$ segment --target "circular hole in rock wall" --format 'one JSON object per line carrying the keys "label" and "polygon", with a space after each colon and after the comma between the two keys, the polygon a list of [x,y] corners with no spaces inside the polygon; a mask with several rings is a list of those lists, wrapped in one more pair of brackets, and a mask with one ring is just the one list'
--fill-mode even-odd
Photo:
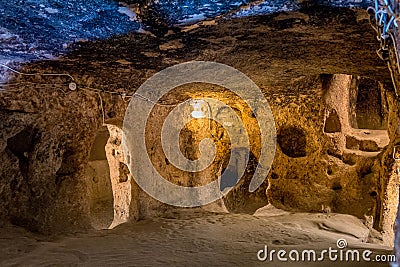
{"label": "circular hole in rock wall", "polygon": [[293,158],[304,157],[306,156],[306,150],[307,144],[306,135],[303,129],[293,126],[286,126],[279,129],[277,137],[277,141],[283,153],[288,156]]}

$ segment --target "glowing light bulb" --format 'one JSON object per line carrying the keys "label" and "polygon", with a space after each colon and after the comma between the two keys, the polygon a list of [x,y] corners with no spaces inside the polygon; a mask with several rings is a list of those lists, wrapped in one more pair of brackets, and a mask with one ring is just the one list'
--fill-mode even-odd
{"label": "glowing light bulb", "polygon": [[205,101],[201,100],[193,100],[191,103],[192,108],[193,106],[193,111],[191,112],[191,116],[198,119],[206,117],[205,116],[205,114],[203,110],[204,109]]}
{"label": "glowing light bulb", "polygon": [[205,116],[205,114],[201,111],[193,111],[191,114],[192,117],[194,118],[198,118],[198,119],[206,117]]}

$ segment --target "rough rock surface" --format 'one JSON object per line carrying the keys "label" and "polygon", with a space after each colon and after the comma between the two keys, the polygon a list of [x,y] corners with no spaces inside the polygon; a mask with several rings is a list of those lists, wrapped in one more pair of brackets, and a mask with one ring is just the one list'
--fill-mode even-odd
{"label": "rough rock surface", "polygon": [[[265,199],[259,190],[256,197],[239,191],[241,183],[226,200],[228,210],[243,212],[254,208],[246,205],[256,200],[260,203],[269,202],[283,209],[307,211],[334,211],[352,214],[359,217],[372,216],[374,228],[388,232],[388,241],[397,204],[394,200],[397,176],[392,173],[393,162],[391,158],[399,110],[390,88],[391,78],[386,66],[376,55],[376,40],[365,10],[319,6],[255,17],[219,18],[159,34],[133,32],[105,39],[73,44],[65,56],[56,59],[25,64],[19,70],[28,73],[69,73],[77,84],[77,91],[68,91],[68,85],[72,80],[67,76],[20,76],[3,69],[0,96],[0,156],[0,206],[2,219],[42,232],[82,229],[91,226],[91,198],[87,174],[90,152],[100,128],[107,124],[110,134],[106,149],[113,192],[114,223],[154,216],[164,212],[167,207],[144,194],[129,176],[120,151],[120,132],[128,99],[147,78],[166,67],[191,60],[205,60],[221,62],[236,68],[249,76],[261,89],[270,102],[275,117],[278,135],[278,147],[276,159],[264,188],[268,187]],[[388,114],[376,118],[387,119],[388,134],[386,143],[355,134],[356,125],[343,117],[347,105],[343,100],[354,101],[352,81],[361,76],[377,82],[385,91],[375,88],[383,97],[378,106]],[[184,137],[194,139],[194,147],[187,147],[188,156],[196,156],[196,140],[199,136],[189,131]],[[196,178],[183,175],[175,178],[176,182],[193,184]],[[156,132],[164,111],[155,114],[152,129]],[[210,172],[214,176],[225,160],[222,156]],[[156,163],[165,162],[164,155],[152,151]],[[338,90],[343,97],[336,99],[329,98],[330,90]],[[205,93],[223,97],[223,91],[216,89]],[[257,158],[257,142],[252,154]],[[166,102],[178,99],[165,97]],[[121,98],[122,93],[126,93],[128,98]],[[206,182],[211,176],[199,182]]]}
{"label": "rough rock surface", "polygon": [[362,7],[373,6],[373,1],[366,0],[358,1],[325,0],[311,1],[305,0],[253,1],[249,0],[233,1],[210,1],[206,0],[198,1],[168,0],[157,1],[149,0],[130,0],[119,2],[109,0],[93,1],[71,0],[66,3],[59,0],[50,0],[42,1],[34,0],[24,1],[20,0],[12,2],[1,0],[0,5],[0,48],[2,52],[0,56],[0,62],[7,61],[23,62],[40,59],[54,59],[65,54],[70,51],[70,46],[79,41],[103,40],[132,32],[142,32],[147,29],[154,34],[162,36],[170,30],[179,31],[181,30],[173,25],[190,25],[203,20],[211,20],[217,17],[225,18],[263,15],[286,11],[296,11],[306,7],[318,5],[336,7]]}

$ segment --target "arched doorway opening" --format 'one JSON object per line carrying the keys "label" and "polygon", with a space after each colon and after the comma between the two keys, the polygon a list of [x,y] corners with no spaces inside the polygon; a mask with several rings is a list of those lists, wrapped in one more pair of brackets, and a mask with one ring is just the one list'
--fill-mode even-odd
{"label": "arched doorway opening", "polygon": [[110,136],[109,132],[106,126],[104,126],[99,129],[96,137],[91,149],[86,173],[89,204],[90,204],[90,218],[92,226],[96,229],[108,229],[113,221],[114,213],[114,207],[113,193],[110,175],[110,168],[107,159],[105,147]]}

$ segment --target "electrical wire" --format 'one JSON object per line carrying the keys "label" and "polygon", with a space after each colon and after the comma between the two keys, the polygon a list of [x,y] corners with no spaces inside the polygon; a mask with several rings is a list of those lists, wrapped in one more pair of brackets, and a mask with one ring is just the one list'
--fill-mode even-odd
{"label": "electrical wire", "polygon": [[88,91],[91,91],[99,93],[107,93],[113,95],[119,95],[125,101],[123,102],[128,102],[130,101],[125,99],[130,98],[136,97],[148,102],[149,102],[155,105],[167,107],[174,107],[180,104],[178,103],[170,104],[166,104],[155,102],[137,93],[135,93],[132,95],[127,95],[126,92],[122,92],[108,91],[103,89],[99,89],[88,87],[81,87],[81,89],[84,89]]}
{"label": "electrical wire", "polygon": [[153,101],[139,94],[135,93],[135,94],[131,96],[133,97],[137,97],[143,100],[151,103],[155,105],[167,107],[174,107],[179,105],[181,103],[179,102],[180,103],[168,104],[164,104]]}
{"label": "electrical wire", "polygon": [[390,33],[392,29],[392,25],[397,28],[399,27],[398,23],[400,19],[399,15],[395,13],[387,0],[385,0],[383,5],[379,0],[375,0],[375,7],[368,7],[367,12],[373,11],[375,17],[375,21],[378,26],[374,26],[371,20],[371,17],[369,17],[369,21],[371,26],[377,34],[377,38],[379,42],[381,39],[385,40],[389,38]]}
{"label": "electrical wire", "polygon": [[398,92],[398,88],[396,88],[396,84],[394,74],[392,70],[391,63],[388,54],[386,54],[389,49],[389,44],[388,39],[390,39],[394,48],[395,57],[397,70],[400,74],[400,63],[397,44],[396,43],[395,34],[393,30],[393,26],[398,29],[400,20],[399,16],[389,4],[388,0],[384,0],[383,3],[378,0],[375,0],[375,7],[369,7],[367,10],[368,12],[373,11],[375,14],[375,20],[376,26],[374,26],[371,20],[371,17],[369,17],[369,21],[372,27],[377,34],[377,39],[380,43],[381,46],[377,53],[380,58],[387,63],[390,70],[392,80],[397,92]]}
{"label": "electrical wire", "polygon": [[[99,94],[101,93],[105,93],[113,95],[120,95],[124,102],[128,102],[134,97],[136,97],[153,104],[159,106],[170,107],[174,107],[178,105],[179,105],[179,103],[169,104],[165,104],[153,101],[137,93],[133,94],[134,95],[129,95],[125,92],[119,92],[100,89],[89,87],[79,86],[78,84],[78,88],[85,91],[89,91],[94,92]],[[19,87],[22,85],[26,85],[26,84],[34,86],[51,86],[51,87],[59,85],[61,86],[65,86],[65,84],[58,84],[40,83],[28,82],[24,82],[22,83],[20,82],[18,83],[0,84],[0,88],[5,87],[11,88],[14,87]],[[71,89],[67,92],[61,89],[62,88],[57,88],[57,89],[62,91],[64,94],[68,94],[72,92]],[[12,92],[8,89],[1,89],[1,91],[8,91]],[[12,90],[15,91],[17,90]]]}
{"label": "electrical wire", "polygon": [[[24,83],[11,83],[13,84],[0,84],[0,91],[3,92],[20,92],[24,89],[19,86]],[[61,86],[60,87],[55,87],[58,85],[61,85],[59,84],[53,84],[35,83],[27,82],[24,84],[27,84],[35,86],[40,85],[41,87],[54,88],[64,93],[64,95],[67,95],[71,93],[73,91],[67,91],[69,92],[64,91]],[[15,88],[19,88],[20,89],[13,89]],[[6,88],[8,89],[5,89]]]}
{"label": "electrical wire", "polygon": [[[370,25],[376,33],[378,36],[379,34],[379,32],[378,27],[375,26],[371,19],[371,16],[368,16],[369,23]],[[367,13],[368,12],[372,10],[374,13],[375,15],[376,13],[376,9],[372,7],[368,7],[367,9]]]}
{"label": "electrical wire", "polygon": [[24,73],[16,70],[6,65],[0,63],[0,66],[9,70],[17,74],[25,76],[38,76],[36,75],[43,76],[65,76],[69,77],[72,81],[75,81],[73,77],[69,74],[61,73],[31,73],[33,74],[28,73]]}
{"label": "electrical wire", "polygon": [[103,100],[101,94],[99,93],[96,94],[99,96],[100,102],[100,106],[102,114],[102,124],[104,127],[105,123],[105,113],[103,104]]}
{"label": "electrical wire", "polygon": [[[143,100],[153,104],[153,105],[165,107],[174,107],[180,104],[180,102],[172,104],[165,104],[154,101],[142,95],[135,93],[133,95],[129,95],[125,92],[119,92],[89,87],[81,86],[71,83],[68,92],[67,92],[61,88],[66,85],[58,83],[50,84],[42,83],[26,82],[20,82],[16,83],[0,83],[0,92],[19,92],[22,90],[11,90],[8,88],[19,87],[28,84],[34,86],[40,86],[44,87],[48,86],[56,89],[60,91],[65,95],[67,95],[71,93],[77,89],[86,92],[90,92],[96,94],[99,98],[100,102],[99,106],[101,111],[103,125],[105,125],[105,117],[104,102],[101,94],[104,93],[112,95],[119,95],[124,102],[128,102],[135,97]],[[74,82],[76,81],[70,74],[48,73],[24,73],[16,70],[4,64],[0,64],[0,66],[20,75],[27,76],[67,76]],[[209,121],[209,127],[211,132],[211,125]],[[73,85],[71,88],[71,84]]]}
{"label": "electrical wire", "polygon": [[95,94],[99,97],[100,103],[100,108],[102,116],[102,124],[104,127],[105,123],[105,114],[103,102],[103,99],[100,93],[92,90],[89,90],[85,88],[81,88],[82,91],[90,92]]}
{"label": "electrical wire", "polygon": [[[106,93],[112,95],[117,95],[121,96],[121,97],[124,102],[128,102],[135,97],[143,100],[158,106],[169,107],[173,107],[178,106],[181,102],[176,103],[172,104],[165,104],[156,102],[140,94],[136,93],[132,95],[127,95],[126,92],[119,92],[111,91],[89,87],[83,87],[78,86],[78,90],[80,90],[85,93],[88,92],[96,94],[99,98],[100,104],[99,103],[102,119],[102,126],[106,125],[106,118],[104,106],[104,102],[101,94]],[[35,86],[44,86],[57,87],[56,89],[60,91],[65,95],[67,95],[71,93],[76,90],[70,90],[67,92],[61,88],[66,84],[49,84],[29,82],[23,83],[0,84],[0,92],[19,92],[22,90],[16,90],[4,89],[4,87],[12,88],[13,87],[19,87],[23,84],[27,84]],[[208,124],[211,135],[216,141],[220,142],[220,140],[212,133],[212,129],[211,120],[208,120]],[[210,104],[207,102],[208,108],[211,117],[212,110]],[[74,80],[72,77],[71,75],[71,79]]]}
{"label": "electrical wire", "polygon": [[[125,102],[126,102],[130,101],[125,99],[129,98],[138,97],[155,105],[167,107],[173,107],[178,105],[180,103],[176,104],[164,104],[156,102],[153,101],[139,94],[129,95],[128,96],[126,92],[122,92],[108,91],[103,89],[99,89],[88,87],[80,87],[82,90],[91,91],[99,93],[107,93],[113,95],[120,95],[124,101]],[[65,76],[69,77],[72,81],[76,81],[75,80],[70,74],[60,73],[24,73],[16,70],[6,65],[0,63],[0,66],[9,70],[17,74],[25,76]],[[4,83],[0,83],[0,87],[9,87],[21,85],[21,83],[16,83],[10,84]],[[44,85],[46,84],[37,83],[33,83],[25,82],[34,85]],[[60,89],[64,94],[69,94],[64,91],[65,90]],[[8,91],[10,90],[6,90],[2,89],[1,91]]]}

